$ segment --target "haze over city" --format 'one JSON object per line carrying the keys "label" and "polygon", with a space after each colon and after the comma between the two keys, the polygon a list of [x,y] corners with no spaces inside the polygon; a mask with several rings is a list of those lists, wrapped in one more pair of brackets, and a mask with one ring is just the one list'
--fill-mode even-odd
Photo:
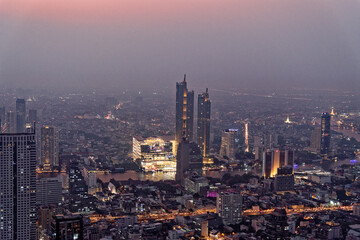
{"label": "haze over city", "polygon": [[13,87],[71,90],[150,89],[173,89],[173,82],[181,80],[183,74],[187,73],[192,82],[192,86],[228,89],[253,88],[258,89],[316,88],[323,89],[344,89],[359,90],[360,65],[360,28],[359,1],[311,0],[296,1],[282,0],[226,0],[222,1],[214,0],[109,0],[105,1],[87,0],[72,1],[68,0],[1,0],[0,7],[0,87]]}

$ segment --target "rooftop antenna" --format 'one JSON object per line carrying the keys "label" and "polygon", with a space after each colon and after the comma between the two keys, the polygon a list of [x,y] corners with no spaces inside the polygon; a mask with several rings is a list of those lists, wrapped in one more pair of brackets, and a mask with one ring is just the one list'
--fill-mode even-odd
{"label": "rooftop antenna", "polygon": [[186,74],[184,74],[184,82],[186,82]]}

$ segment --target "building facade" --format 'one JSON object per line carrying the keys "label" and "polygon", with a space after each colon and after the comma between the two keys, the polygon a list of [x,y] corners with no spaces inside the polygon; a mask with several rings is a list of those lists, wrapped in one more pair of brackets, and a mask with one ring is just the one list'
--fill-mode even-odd
{"label": "building facade", "polygon": [[268,149],[263,152],[262,174],[264,178],[275,177],[279,168],[286,166],[291,166],[289,167],[293,168],[294,162],[294,151],[292,150],[281,149],[275,148],[277,149]]}
{"label": "building facade", "polygon": [[328,113],[323,113],[321,117],[321,154],[328,154],[330,150],[331,131],[331,115]]}
{"label": "building facade", "polygon": [[234,160],[235,158],[235,137],[238,131],[237,129],[227,129],[222,132],[221,144],[220,155],[229,158],[230,160]]}
{"label": "building facade", "polygon": [[35,204],[36,200],[36,142],[34,133],[23,134],[0,134],[0,175],[1,179],[0,184],[0,239],[15,240],[35,240],[36,236],[36,208]]}
{"label": "building facade", "polygon": [[17,99],[16,104],[16,132],[19,133],[23,133],[25,132],[26,118],[26,103],[24,99]]}
{"label": "building facade", "polygon": [[242,197],[240,193],[232,192],[226,192],[224,193],[218,193],[216,202],[216,206],[217,212],[222,219],[225,225],[236,224],[240,223],[242,214]]}
{"label": "building facade", "polygon": [[197,141],[199,145],[203,155],[205,157],[209,156],[210,144],[210,128],[211,106],[211,102],[209,98],[208,88],[207,90],[206,88],[206,92],[198,95],[198,104],[197,135]]}
{"label": "building facade", "polygon": [[140,167],[146,172],[157,171],[159,170],[168,172],[172,172],[176,170],[176,160],[174,151],[173,147],[174,143],[173,137],[166,137],[168,136],[160,137],[152,137],[144,139],[144,138],[136,136],[137,137],[133,137],[133,161],[140,161]]}
{"label": "building facade", "polygon": [[59,135],[57,129],[54,127],[47,126],[43,126],[41,129],[41,136],[40,149],[39,164],[47,168],[51,168],[59,165]]}

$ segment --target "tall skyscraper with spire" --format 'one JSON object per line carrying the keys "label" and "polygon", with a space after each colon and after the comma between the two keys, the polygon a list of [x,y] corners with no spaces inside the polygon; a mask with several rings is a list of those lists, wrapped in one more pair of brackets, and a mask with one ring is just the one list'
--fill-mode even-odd
{"label": "tall skyscraper with spire", "polygon": [[198,95],[198,109],[197,130],[197,141],[203,155],[203,157],[205,157],[209,156],[210,144],[210,127],[211,105],[211,100],[210,102],[209,96],[208,89],[206,89],[206,92]]}
{"label": "tall skyscraper with spire", "polygon": [[194,119],[193,115],[194,109],[194,92],[187,89],[186,75],[184,75],[184,81],[176,83],[176,122],[175,145],[176,143],[175,150],[179,144],[183,139],[187,139],[189,141],[193,141],[193,123]]}

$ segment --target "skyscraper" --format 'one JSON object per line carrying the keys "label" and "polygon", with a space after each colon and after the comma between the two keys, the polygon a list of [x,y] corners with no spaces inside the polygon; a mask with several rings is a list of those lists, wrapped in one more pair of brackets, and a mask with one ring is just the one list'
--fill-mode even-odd
{"label": "skyscraper", "polygon": [[267,149],[263,154],[263,163],[262,168],[263,168],[262,172],[264,178],[275,177],[276,173],[277,175],[278,168],[281,168],[285,166],[289,166],[292,170],[294,163],[294,151],[292,150],[276,149]]}
{"label": "skyscraper", "polygon": [[221,147],[220,151],[220,155],[223,156],[227,157],[232,160],[236,159],[235,158],[235,136],[238,130],[236,129],[227,129],[222,132]]}
{"label": "skyscraper", "polygon": [[36,195],[36,142],[34,133],[19,133],[15,134],[0,134],[0,185],[0,239],[13,240],[35,240],[36,236],[36,211],[35,207]]}
{"label": "skyscraper", "polygon": [[193,142],[188,142],[190,141],[184,140],[179,144],[177,156],[177,166],[176,171],[175,180],[181,184],[184,185],[186,177],[193,172],[196,172],[200,177],[202,174],[203,160],[201,151],[197,144]]}
{"label": "skyscraper", "polygon": [[311,146],[310,146],[313,151],[319,152],[321,148],[321,128],[316,128],[312,131],[311,136],[310,142]]}
{"label": "skyscraper", "polygon": [[19,133],[23,133],[25,132],[26,118],[26,104],[24,99],[17,99],[16,104],[16,132]]}
{"label": "skyscraper", "polygon": [[206,89],[206,92],[198,95],[198,110],[197,135],[198,141],[197,141],[200,147],[202,153],[205,158],[209,155],[210,145],[210,125],[211,105],[211,101],[209,100],[209,96],[208,89]]}
{"label": "skyscraper", "polygon": [[29,111],[28,119],[28,123],[32,124],[36,122],[37,122],[37,110],[31,109]]}
{"label": "skyscraper", "polygon": [[232,224],[236,224],[240,223],[241,219],[242,211],[242,197],[240,193],[232,192],[228,192],[224,193],[218,193],[216,202],[216,206],[217,212],[222,219],[224,224],[227,225]]}
{"label": "skyscraper", "polygon": [[189,92],[187,88],[186,75],[184,75],[184,81],[176,83],[176,122],[175,145],[175,150],[179,144],[184,138],[189,141],[193,141],[193,128],[194,96],[194,91]]}
{"label": "skyscraper", "polygon": [[13,111],[9,111],[7,114],[6,124],[6,128],[5,132],[8,133],[16,133],[16,113]]}
{"label": "skyscraper", "polygon": [[41,129],[41,133],[40,154],[40,159],[39,164],[49,168],[60,165],[59,164],[59,156],[58,158],[59,150],[59,140],[57,128],[48,126],[43,126]]}
{"label": "skyscraper", "polygon": [[330,144],[331,134],[330,135],[331,128],[330,130],[331,115],[328,113],[322,113],[321,120],[321,146],[320,150],[321,154],[328,154],[330,150]]}

